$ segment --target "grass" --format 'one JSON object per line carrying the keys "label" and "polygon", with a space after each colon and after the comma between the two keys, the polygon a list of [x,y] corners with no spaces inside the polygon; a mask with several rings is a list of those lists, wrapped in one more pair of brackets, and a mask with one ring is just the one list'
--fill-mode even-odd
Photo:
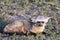
{"label": "grass", "polygon": [[[28,11],[29,8],[32,8],[32,7],[35,8],[35,7],[38,8],[39,10],[36,10],[38,13],[40,13],[40,15],[45,15],[46,16],[48,15],[48,16],[51,16],[52,17],[47,24],[46,28],[45,28],[44,32],[46,32],[47,34],[39,34],[35,38],[34,35],[29,35],[29,36],[21,36],[21,35],[12,34],[14,35],[8,36],[8,37],[2,37],[2,35],[4,36],[5,34],[4,35],[2,33],[0,33],[1,35],[0,35],[0,39],[3,40],[5,39],[5,40],[60,40],[60,5],[56,4],[56,2],[53,3],[53,2],[42,2],[42,1],[36,0],[35,1],[34,0],[32,1],[32,0],[29,1],[28,0],[1,0],[0,2],[2,3],[0,3],[0,9],[1,11],[0,11],[0,30],[2,30],[5,27],[6,24],[8,24],[7,21],[3,19],[5,19],[5,16],[3,16],[4,14],[10,14],[11,13],[11,15],[15,15],[16,14],[26,13]],[[33,14],[36,13],[35,11]],[[22,11],[22,10],[25,10],[25,11]],[[16,10],[14,11],[14,10]]]}

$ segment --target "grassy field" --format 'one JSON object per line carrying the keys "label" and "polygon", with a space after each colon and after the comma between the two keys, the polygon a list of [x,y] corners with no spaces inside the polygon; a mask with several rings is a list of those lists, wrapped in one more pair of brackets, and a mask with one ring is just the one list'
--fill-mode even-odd
{"label": "grassy field", "polygon": [[[13,15],[20,14],[18,15],[23,14],[27,14],[25,13],[30,14],[27,12],[29,12],[33,15],[36,14],[41,15],[48,16],[52,17],[47,24],[47,26],[45,28],[44,32],[48,34],[44,34],[42,33],[37,35],[37,36],[32,35],[26,36],[18,35],[17,36],[15,32],[13,35],[8,36],[8,34],[0,33],[0,40],[60,40],[60,6],[56,1],[52,1],[48,2],[50,1],[46,2],[43,0],[0,0],[0,29],[1,33],[3,29],[8,23],[6,20],[7,16],[6,18],[7,14]],[[32,12],[29,11],[28,11],[31,7]]]}

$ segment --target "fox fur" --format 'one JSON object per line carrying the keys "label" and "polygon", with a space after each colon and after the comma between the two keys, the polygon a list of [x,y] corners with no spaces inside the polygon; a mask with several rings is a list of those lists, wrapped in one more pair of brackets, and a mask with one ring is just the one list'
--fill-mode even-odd
{"label": "fox fur", "polygon": [[47,17],[43,16],[38,16],[34,18],[33,16],[31,19],[26,19],[25,17],[21,16],[11,16],[14,17],[13,21],[11,22],[12,18],[10,21],[11,23],[7,25],[5,27],[3,31],[7,33],[22,33],[27,34],[25,33],[31,32],[37,34],[38,34],[44,31],[46,24],[50,18],[50,17],[45,16]]}

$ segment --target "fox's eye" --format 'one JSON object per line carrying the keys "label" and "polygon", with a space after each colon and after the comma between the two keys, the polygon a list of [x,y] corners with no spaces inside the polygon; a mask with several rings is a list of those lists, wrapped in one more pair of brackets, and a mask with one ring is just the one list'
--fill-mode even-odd
{"label": "fox's eye", "polygon": [[37,21],[37,23],[40,23],[40,21]]}
{"label": "fox's eye", "polygon": [[45,23],[43,21],[40,23]]}
{"label": "fox's eye", "polygon": [[44,21],[37,21],[37,23],[44,23]]}

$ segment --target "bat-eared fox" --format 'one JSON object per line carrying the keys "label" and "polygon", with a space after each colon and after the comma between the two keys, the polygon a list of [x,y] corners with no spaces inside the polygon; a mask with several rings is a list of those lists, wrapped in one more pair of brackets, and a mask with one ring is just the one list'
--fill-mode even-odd
{"label": "bat-eared fox", "polygon": [[44,31],[46,24],[51,17],[44,16],[40,16],[29,18],[29,19],[23,16],[19,15],[15,16],[10,16],[10,20],[11,19],[10,21],[8,18],[9,22],[12,22],[5,26],[5,27],[3,31],[7,33],[24,33],[24,34],[32,32],[30,33],[33,33],[38,34]]}

